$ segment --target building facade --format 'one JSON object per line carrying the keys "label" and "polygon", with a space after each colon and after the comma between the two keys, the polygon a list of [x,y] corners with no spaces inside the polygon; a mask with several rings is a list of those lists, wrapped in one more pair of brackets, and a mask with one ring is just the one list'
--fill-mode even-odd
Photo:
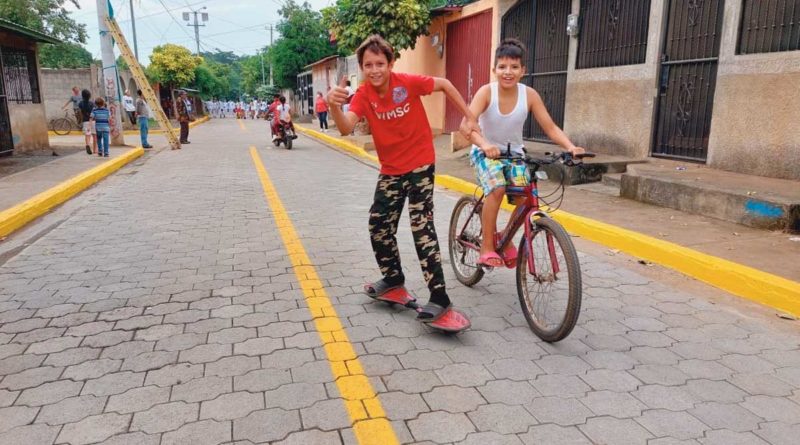
{"label": "building facade", "polygon": [[13,151],[21,152],[49,148],[46,113],[41,91],[41,79],[38,61],[37,43],[59,43],[58,40],[36,31],[5,20],[0,19],[0,125],[0,155],[10,155]]}
{"label": "building facade", "polygon": [[[416,49],[402,53],[395,69],[448,77],[467,99],[490,78],[485,72],[492,67],[491,52],[503,36],[521,39],[529,50],[525,82],[539,91],[552,115],[574,141],[594,151],[637,158],[657,157],[704,164],[716,169],[800,181],[800,127],[796,123],[800,110],[800,0],[522,0],[515,2],[486,0],[451,9],[432,21],[430,35],[419,38]],[[452,131],[443,97],[435,95],[425,101],[432,127]],[[547,142],[534,120],[529,120],[524,133],[529,140]],[[477,48],[471,62],[458,49],[463,47]],[[482,39],[490,38],[488,54]],[[458,34],[459,27],[473,30]],[[478,32],[490,27],[489,34]]]}

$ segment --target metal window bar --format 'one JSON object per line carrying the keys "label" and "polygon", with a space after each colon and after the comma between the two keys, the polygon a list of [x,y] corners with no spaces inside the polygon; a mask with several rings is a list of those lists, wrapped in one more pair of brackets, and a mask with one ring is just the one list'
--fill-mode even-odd
{"label": "metal window bar", "polygon": [[627,65],[644,63],[646,54],[651,0],[581,0],[581,28],[578,48],[577,69]]}
{"label": "metal window bar", "polygon": [[737,54],[748,54],[800,50],[800,0],[744,0],[742,10],[737,49]]}
{"label": "metal window bar", "polygon": [[7,100],[18,104],[33,103],[40,103],[41,99],[39,90],[35,52],[31,50],[3,47],[0,50],[0,55],[3,61],[3,75],[5,86]]}

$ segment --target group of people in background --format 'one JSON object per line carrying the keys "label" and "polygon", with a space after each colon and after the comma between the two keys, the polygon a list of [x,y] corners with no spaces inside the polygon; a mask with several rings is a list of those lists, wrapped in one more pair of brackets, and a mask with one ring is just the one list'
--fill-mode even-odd
{"label": "group of people in background", "polygon": [[[98,97],[93,100],[91,91],[87,89],[80,90],[77,86],[73,86],[69,100],[64,104],[63,109],[72,104],[76,121],[82,129],[85,140],[85,147],[87,155],[96,155],[100,157],[109,157],[110,127],[111,114],[103,97]],[[131,98],[127,90],[123,99],[123,106],[129,118],[133,124],[138,120],[143,148],[153,148],[147,141],[148,127],[148,120],[151,112],[143,98],[142,91],[138,89],[136,102]],[[129,112],[129,102],[133,109]]]}
{"label": "group of people in background", "polygon": [[241,119],[268,119],[269,107],[272,104],[266,100],[253,99],[252,101],[247,101],[219,100],[215,98],[204,103],[209,113],[212,118],[224,118],[231,116]]}

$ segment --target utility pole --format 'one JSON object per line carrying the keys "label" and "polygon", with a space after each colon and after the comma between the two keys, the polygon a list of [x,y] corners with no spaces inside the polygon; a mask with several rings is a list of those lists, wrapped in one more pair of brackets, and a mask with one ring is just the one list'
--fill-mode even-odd
{"label": "utility pole", "polygon": [[261,64],[262,81],[262,85],[266,85],[265,80],[265,73],[264,56],[263,51],[260,56]]}
{"label": "utility pole", "polygon": [[120,103],[121,99],[120,83],[119,79],[114,55],[112,38],[105,21],[106,17],[112,16],[112,12],[109,11],[109,4],[107,0],[96,0],[101,49],[102,69],[102,80],[101,93],[105,98],[110,115],[109,127],[110,126],[111,145],[118,146],[124,145],[123,129],[121,115],[124,111]]}
{"label": "utility pole", "polygon": [[204,6],[197,10],[192,10],[190,7],[190,12],[183,12],[183,17],[184,21],[190,21],[190,14],[193,14],[194,18],[193,23],[186,24],[187,26],[194,27],[195,31],[196,47],[196,54],[200,55],[199,31],[199,27],[207,25],[201,24],[198,20],[198,14],[202,15],[201,16],[202,22],[208,22],[208,13],[204,12],[200,12],[208,8]]}
{"label": "utility pole", "polygon": [[135,17],[134,13],[133,0],[129,0],[130,8],[133,38],[134,52],[137,61],[139,60],[137,40],[136,30],[135,23]]}
{"label": "utility pole", "polygon": [[[273,25],[271,24],[264,29],[268,29],[270,33],[270,45],[269,47],[271,51],[273,44]],[[270,87],[274,86],[273,73],[273,64],[271,61],[270,66]]]}

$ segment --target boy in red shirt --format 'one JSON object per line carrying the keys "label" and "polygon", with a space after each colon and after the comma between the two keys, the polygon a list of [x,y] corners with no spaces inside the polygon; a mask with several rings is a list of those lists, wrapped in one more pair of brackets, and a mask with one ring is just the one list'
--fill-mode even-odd
{"label": "boy in red shirt", "polygon": [[351,98],[348,112],[342,111],[342,105],[347,102],[348,92],[343,81],[329,92],[327,98],[330,113],[342,135],[351,134],[356,122],[365,117],[369,122],[381,167],[373,204],[370,210],[369,227],[372,245],[383,279],[365,286],[365,293],[374,298],[379,298],[394,290],[403,288],[405,278],[402,271],[395,233],[407,197],[411,227],[420,264],[430,292],[430,300],[419,312],[418,319],[424,322],[438,322],[437,327],[459,330],[468,326],[469,322],[453,309],[445,288],[440,249],[434,225],[433,202],[435,154],[429,122],[420,98],[439,90],[467,117],[463,132],[480,131],[477,120],[451,82],[446,79],[393,72],[394,54],[391,47],[381,36],[373,35],[366,39],[355,53],[366,81]]}

